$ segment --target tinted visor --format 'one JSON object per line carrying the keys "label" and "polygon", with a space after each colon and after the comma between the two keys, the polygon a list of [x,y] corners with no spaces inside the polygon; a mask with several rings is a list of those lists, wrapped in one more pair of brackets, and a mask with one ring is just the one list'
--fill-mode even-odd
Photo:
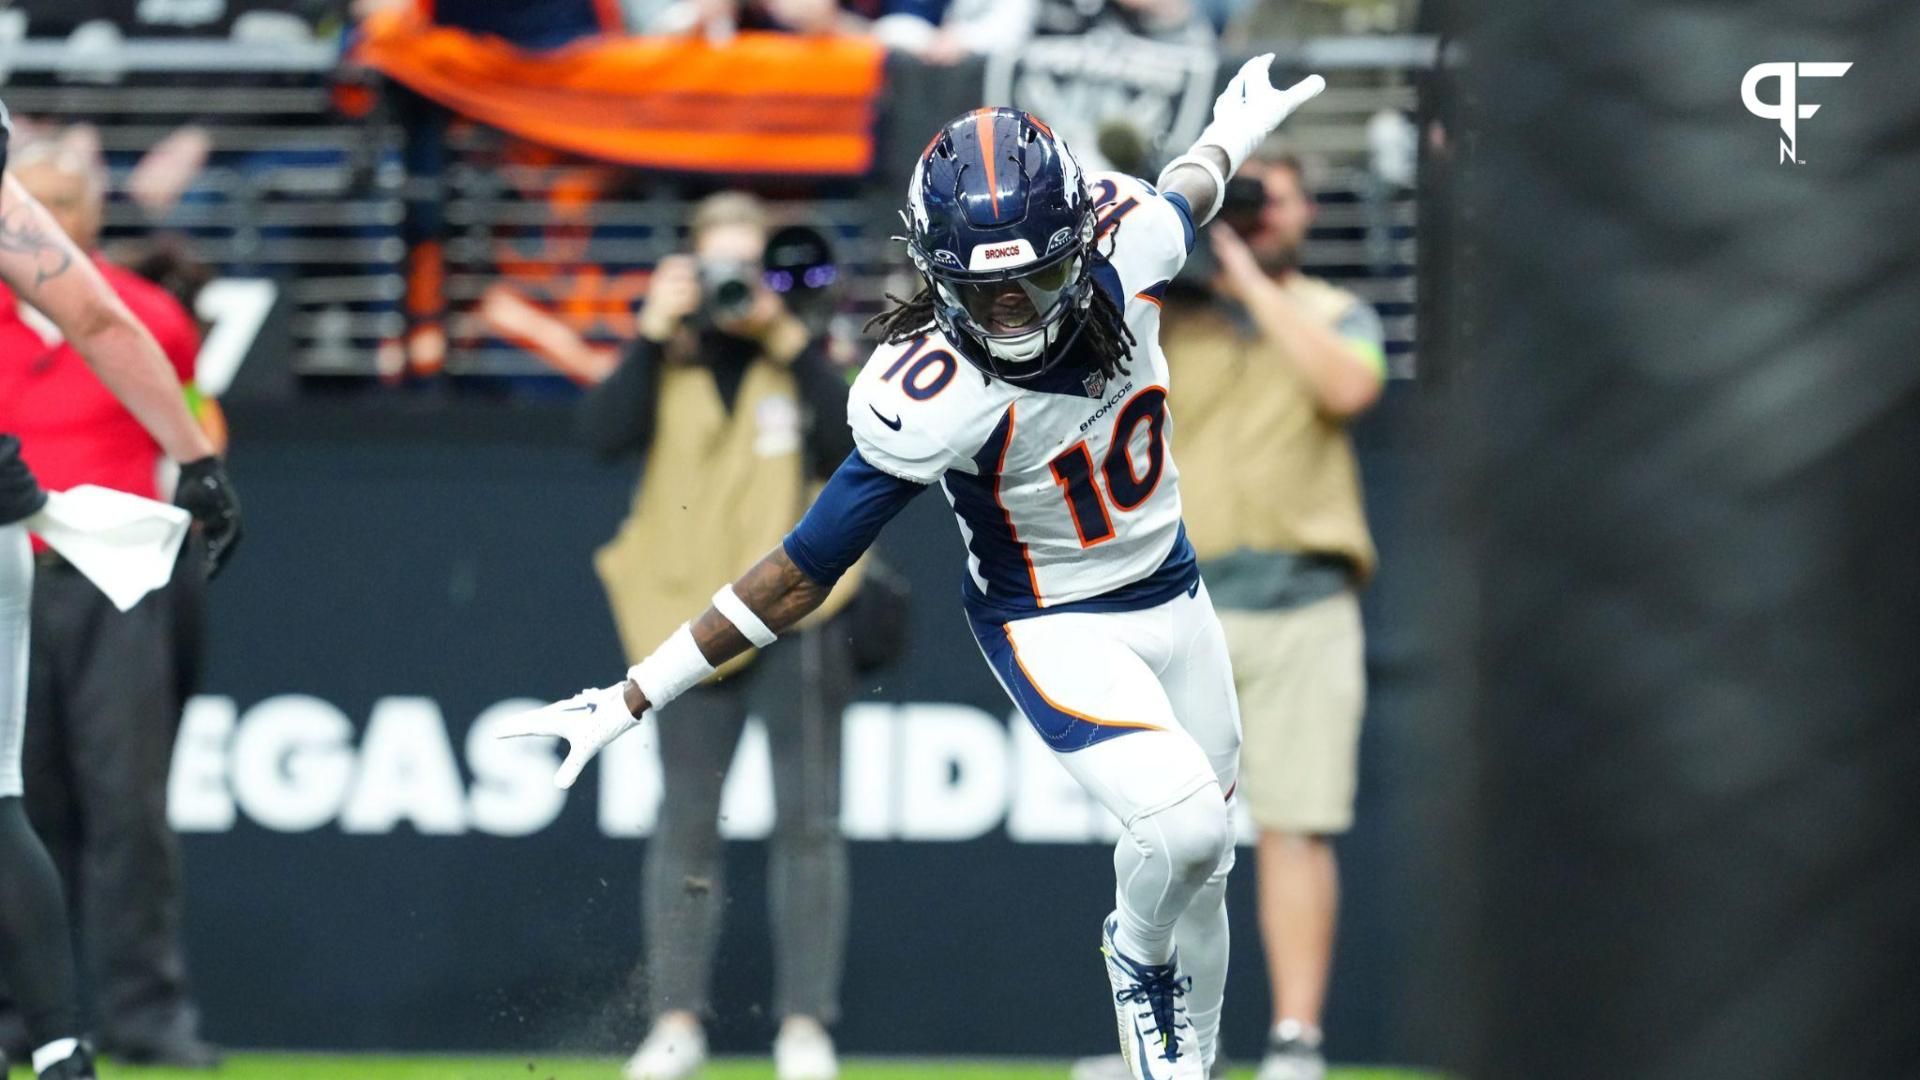
{"label": "tinted visor", "polygon": [[988,336],[1012,336],[1026,334],[1047,324],[1057,317],[1081,274],[1082,257],[1076,254],[1022,276],[992,282],[956,282],[935,278],[935,285],[947,302],[964,310],[975,325]]}

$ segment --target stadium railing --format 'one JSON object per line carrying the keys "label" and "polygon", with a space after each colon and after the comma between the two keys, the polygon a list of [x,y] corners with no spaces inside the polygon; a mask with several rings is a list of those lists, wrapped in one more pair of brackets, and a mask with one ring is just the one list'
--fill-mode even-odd
{"label": "stadium railing", "polygon": [[[68,56],[61,42],[15,42],[8,47],[0,93],[18,115],[36,120],[94,123],[100,130],[113,187],[105,235],[108,243],[156,229],[185,233],[197,254],[223,273],[274,277],[293,301],[291,369],[310,380],[361,379],[382,374],[377,357],[405,331],[406,243],[401,239],[408,180],[400,163],[404,133],[388,109],[348,115],[337,106],[338,49],[321,43],[266,50],[225,40],[127,41],[115,58],[117,82],[76,83],[61,77]],[[648,267],[679,244],[690,198],[714,183],[663,181],[644,172],[565,156],[539,164],[505,164],[513,140],[478,124],[458,122],[450,130],[443,205],[449,377],[553,378],[552,368],[480,323],[473,307],[490,288],[503,283],[568,320],[588,338],[609,343],[622,330],[615,308],[638,297]],[[1432,61],[1432,41],[1415,37],[1321,38],[1292,46],[1290,60],[1337,74],[1334,85],[1287,132],[1294,147],[1325,165],[1316,177],[1322,205],[1307,269],[1341,280],[1382,311],[1396,373],[1412,371],[1415,215],[1411,192],[1380,181],[1368,168],[1367,119],[1386,109],[1410,114],[1416,106],[1414,74]],[[890,241],[896,193],[870,184],[828,186],[834,194],[782,199],[784,212],[828,230],[839,242],[850,315],[858,319],[880,308],[885,292],[909,287]],[[182,123],[205,126],[214,139],[211,160],[178,207],[156,221],[126,197],[125,182],[140,154]],[[563,197],[590,173],[604,189],[584,216]]]}

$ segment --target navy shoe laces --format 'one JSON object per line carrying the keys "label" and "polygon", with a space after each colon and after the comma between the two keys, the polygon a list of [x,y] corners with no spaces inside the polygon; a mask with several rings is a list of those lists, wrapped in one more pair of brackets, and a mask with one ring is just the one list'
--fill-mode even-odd
{"label": "navy shoe laces", "polygon": [[1115,1001],[1120,1004],[1145,1005],[1150,1010],[1155,1026],[1150,1033],[1159,1035],[1167,1062],[1177,1061],[1180,1053],[1179,1028],[1186,1025],[1180,1014],[1182,1007],[1178,1001],[1191,990],[1192,976],[1176,977],[1174,965],[1169,964],[1156,966],[1132,965],[1135,978],[1134,984],[1115,993]]}

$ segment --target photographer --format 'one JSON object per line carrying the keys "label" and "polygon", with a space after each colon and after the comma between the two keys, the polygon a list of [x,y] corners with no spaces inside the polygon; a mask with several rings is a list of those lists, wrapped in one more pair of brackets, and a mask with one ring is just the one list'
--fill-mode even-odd
{"label": "photographer", "polygon": [[[691,219],[692,253],[661,260],[638,318],[638,334],[615,371],[582,403],[582,428],[589,446],[605,457],[644,451],[641,484],[629,518],[596,559],[623,641],[635,660],[676,627],[680,614],[708,603],[707,588],[774,545],[853,445],[845,419],[847,380],[828,360],[825,345],[766,283],[767,213],[752,196],[723,192],[700,203]],[[725,897],[717,818],[724,779],[753,701],[768,727],[778,821],[770,843],[770,891],[776,962],[774,1009],[783,1022],[773,1050],[781,1080],[831,1080],[838,1070],[827,1026],[837,1017],[848,893],[845,842],[838,832],[841,719],[854,679],[847,635],[830,622],[858,590],[842,588],[800,632],[798,646],[723,666],[711,682],[686,694],[657,726],[665,789],[656,833],[647,851],[643,887],[648,1005],[654,1028],[626,1068],[629,1080],[672,1080],[695,1073],[707,1057],[703,1023]]]}

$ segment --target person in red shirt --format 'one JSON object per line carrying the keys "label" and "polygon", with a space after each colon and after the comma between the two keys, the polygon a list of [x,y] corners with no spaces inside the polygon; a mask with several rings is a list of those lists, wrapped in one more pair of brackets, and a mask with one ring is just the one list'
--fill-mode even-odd
{"label": "person in red shirt", "polygon": [[[27,526],[47,509],[50,497],[21,455],[19,438],[0,429],[0,972],[20,999],[20,1011],[37,1080],[95,1080],[91,1050],[82,1039],[69,923],[59,876],[23,805],[22,748],[28,692],[34,561]],[[13,176],[5,174],[12,132],[5,104],[0,102],[0,281],[57,326],[97,375],[151,434],[181,470],[174,502],[189,511],[206,542],[206,565],[211,574],[232,553],[242,533],[239,501],[210,440],[188,411],[160,348],[50,214]],[[0,364],[30,358],[0,355]]]}
{"label": "person in red shirt", "polygon": [[[102,1024],[103,1048],[127,1060],[190,1067],[215,1067],[219,1052],[200,1039],[180,942],[181,896],[179,845],[167,822],[165,800],[172,749],[183,703],[178,673],[182,606],[195,602],[203,563],[184,555],[173,582],[124,614],[76,570],[40,546],[32,599],[32,643],[23,767],[28,815],[64,876],[95,976],[91,981]],[[48,318],[0,286],[0,428],[18,437],[23,459],[45,488],[59,490],[89,483],[161,500],[172,496],[174,466],[162,449]],[[164,352],[191,406],[206,407],[192,387],[199,332],[191,315],[163,289],[94,254],[102,215],[103,181],[92,141],[86,134],[45,135],[13,150],[11,175],[49,211]]]}
{"label": "person in red shirt", "polygon": [[[22,439],[24,457],[45,488],[59,490],[89,483],[159,500],[171,495],[161,490],[166,457],[150,434],[105,387],[52,323],[0,284],[0,355],[18,359],[0,366],[0,411],[5,429]],[[96,255],[95,266],[139,322],[147,328],[174,369],[196,417],[207,413],[210,400],[200,397],[193,384],[200,335],[195,320],[162,288]],[[98,233],[97,185],[52,157],[26,160],[16,151],[14,173],[80,243]],[[92,205],[70,207],[76,196]]]}

